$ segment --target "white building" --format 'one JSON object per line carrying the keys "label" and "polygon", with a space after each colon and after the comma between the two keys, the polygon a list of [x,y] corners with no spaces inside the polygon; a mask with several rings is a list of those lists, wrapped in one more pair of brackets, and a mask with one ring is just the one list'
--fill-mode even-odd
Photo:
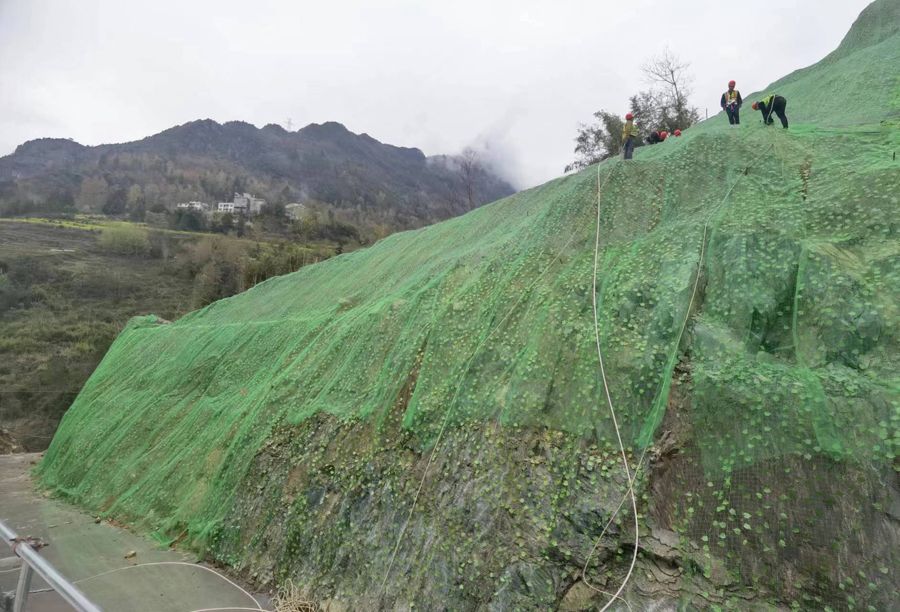
{"label": "white building", "polygon": [[210,211],[210,205],[206,203],[197,201],[189,201],[191,202],[179,203],[176,205],[176,209],[187,210],[192,210],[204,213]]}
{"label": "white building", "polygon": [[293,220],[299,220],[303,216],[306,211],[306,206],[301,203],[290,203],[285,206],[285,215],[289,218]]}
{"label": "white building", "polygon": [[237,213],[247,215],[256,215],[260,213],[262,208],[266,203],[265,199],[258,198],[248,193],[239,194],[235,193],[232,202],[220,202],[217,206],[217,211],[223,213]]}

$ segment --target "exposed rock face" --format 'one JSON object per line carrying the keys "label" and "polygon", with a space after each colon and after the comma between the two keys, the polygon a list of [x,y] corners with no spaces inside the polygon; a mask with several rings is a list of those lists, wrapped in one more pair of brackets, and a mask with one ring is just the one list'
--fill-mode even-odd
{"label": "exposed rock face", "polygon": [[4,454],[24,452],[24,448],[16,439],[13,434],[0,426],[0,454]]}

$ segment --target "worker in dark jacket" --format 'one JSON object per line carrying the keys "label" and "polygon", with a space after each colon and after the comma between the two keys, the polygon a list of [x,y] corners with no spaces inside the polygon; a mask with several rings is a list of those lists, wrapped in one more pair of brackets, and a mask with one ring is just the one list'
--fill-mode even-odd
{"label": "worker in dark jacket", "polygon": [[736,83],[733,79],[728,84],[728,90],[722,94],[720,102],[721,107],[725,110],[731,125],[740,125],[739,111],[742,104],[742,98],[740,92],[735,89]]}
{"label": "worker in dark jacket", "polygon": [[647,137],[646,142],[651,145],[659,143],[665,141],[669,134],[665,131],[654,131]]}
{"label": "worker in dark jacket", "polygon": [[763,115],[763,120],[765,125],[771,125],[775,122],[771,117],[773,113],[778,116],[782,124],[783,128],[788,129],[788,120],[785,113],[786,105],[786,100],[783,96],[777,95],[770,95],[763,100],[753,103],[752,109],[761,111]]}

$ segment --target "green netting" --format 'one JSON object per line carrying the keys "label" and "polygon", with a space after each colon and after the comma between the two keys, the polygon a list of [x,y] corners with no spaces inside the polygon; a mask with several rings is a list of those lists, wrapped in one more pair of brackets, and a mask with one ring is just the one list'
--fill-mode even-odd
{"label": "green netting", "polygon": [[[598,375],[591,300],[598,179],[602,183],[598,294],[602,349],[622,432],[633,461],[643,460],[637,483],[645,543],[630,600],[743,607],[748,597],[811,609],[869,605],[882,609],[896,602],[896,519],[889,508],[896,484],[898,267],[898,85],[900,38],[889,24],[900,3],[879,2],[856,25],[841,52],[777,85],[789,101],[790,131],[762,127],[751,112],[739,130],[715,117],[675,140],[640,150],[632,163],[613,160],[425,229],[391,236],[374,246],[272,280],[168,324],[147,316],[129,323],[70,409],[39,470],[44,483],[80,503],[201,548],[265,582],[296,579],[318,598],[350,601],[354,607],[393,606],[517,609],[601,601],[576,575],[625,490]],[[619,517],[588,569],[614,591],[630,557],[627,514]],[[399,563],[389,562],[399,536]]]}

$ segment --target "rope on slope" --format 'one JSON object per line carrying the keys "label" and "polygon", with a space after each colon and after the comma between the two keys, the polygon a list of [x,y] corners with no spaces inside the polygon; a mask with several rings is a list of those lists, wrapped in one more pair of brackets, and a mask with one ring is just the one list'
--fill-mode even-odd
{"label": "rope on slope", "polygon": [[[621,595],[633,573],[639,546],[639,529],[634,482],[646,456],[647,448],[643,451],[632,476],[617,420],[608,385],[601,349],[596,294],[599,261],[600,203],[603,190],[617,166],[613,166],[601,184],[600,177],[600,164],[598,164],[597,181],[598,186],[593,277],[593,308],[596,345],[605,395],[616,432],[628,485],[628,490],[596,540],[582,570],[582,577],[586,585],[595,591],[607,595],[611,595],[589,583],[586,573],[588,565],[600,542],[627,499],[631,497],[635,526],[635,541],[629,570],[620,586],[600,612],[605,612],[615,600],[622,600],[630,610],[630,604]],[[396,558],[403,537],[414,512],[430,467],[434,460],[451,414],[453,405],[462,387],[462,379],[455,392],[444,418],[408,515],[400,532],[380,589],[382,594]],[[251,599],[257,607],[253,608],[205,608],[191,612],[211,612],[215,610],[248,610],[267,612],[253,595],[220,573],[205,566],[183,562],[152,562],[125,566],[74,581],[73,584],[81,583],[122,571],[142,567],[169,565],[182,565],[207,571],[221,578]],[[731,186],[722,200],[708,215],[704,225],[695,279],[690,299],[675,347],[679,346],[687,325],[699,285],[700,274],[705,256],[706,239],[712,218],[725,203],[740,180],[740,175]],[[551,262],[520,295],[507,313],[490,331],[475,348],[466,363],[462,373],[465,373],[475,356],[493,334],[510,316],[522,300],[560,258],[576,237],[574,233]],[[773,142],[768,149],[753,162],[745,168],[741,175],[745,174],[775,146]]]}
{"label": "rope on slope", "polygon": [[[115,573],[122,571],[143,567],[170,565],[185,566],[210,572],[223,580],[238,590],[252,600],[257,608],[243,608],[251,610],[263,610],[263,612],[269,612],[262,609],[260,602],[251,594],[243,588],[219,572],[208,567],[192,563],[172,561],[164,561],[160,562],[151,562],[125,566],[113,569],[91,576],[74,581],[72,584],[77,584],[82,583]],[[226,609],[241,609],[239,608],[223,608]]]}
{"label": "rope on slope", "polygon": [[[600,203],[601,191],[598,166],[598,175],[597,218],[595,242],[593,286],[593,296],[595,335],[601,374],[608,404],[615,428],[622,455],[624,471],[628,480],[628,489],[611,515],[600,534],[596,539],[582,569],[582,578],[586,585],[597,593],[610,594],[590,584],[587,575],[587,569],[603,537],[619,513],[626,500],[631,497],[635,523],[635,542],[629,569],[619,588],[600,612],[605,612],[616,599],[627,601],[620,597],[632,575],[636,562],[639,545],[639,529],[635,495],[633,487],[638,473],[642,466],[649,446],[644,448],[632,476],[628,465],[607,383],[600,345],[599,326],[596,303],[596,284],[599,250],[600,220]],[[707,216],[704,223],[696,272],[691,295],[675,345],[675,351],[680,346],[691,314],[698,289],[701,272],[706,254],[706,243],[710,225],[714,216],[725,204],[738,183],[770,150],[774,150],[775,145],[774,141],[769,147],[743,170],[732,184],[721,201]]]}
{"label": "rope on slope", "polygon": [[[460,378],[443,419],[431,453],[427,462],[408,514],[399,533],[386,571],[379,590],[379,597],[383,594],[401,544],[416,507],[425,483],[430,468],[436,456],[454,406],[463,385],[464,377],[476,355],[491,337],[505,322],[534,287],[563,255],[577,236],[574,231],[570,237],[554,258],[519,296],[509,310],[479,343],[475,348],[464,365]],[[613,166],[603,184],[605,185],[617,166]]]}
{"label": "rope on slope", "polygon": [[263,612],[273,612],[262,608],[240,607],[217,607],[215,608],[209,608],[195,609],[190,612],[215,612],[238,611]]}
{"label": "rope on slope", "polygon": [[[600,612],[605,612],[620,595],[627,585],[636,563],[639,540],[639,529],[636,499],[633,488],[633,480],[619,426],[608,385],[601,348],[597,302],[597,275],[599,264],[599,245],[601,221],[600,206],[602,191],[600,180],[600,168],[598,163],[597,176],[597,198],[595,239],[592,286],[592,303],[596,346],[603,387],[621,454],[623,470],[628,484],[628,491],[626,495],[630,494],[634,519],[635,538],[633,554],[627,575],[619,587]],[[591,557],[590,554],[582,572],[584,583],[597,592],[603,592],[589,583],[585,571]],[[599,537],[591,551],[592,555],[599,542]]]}

